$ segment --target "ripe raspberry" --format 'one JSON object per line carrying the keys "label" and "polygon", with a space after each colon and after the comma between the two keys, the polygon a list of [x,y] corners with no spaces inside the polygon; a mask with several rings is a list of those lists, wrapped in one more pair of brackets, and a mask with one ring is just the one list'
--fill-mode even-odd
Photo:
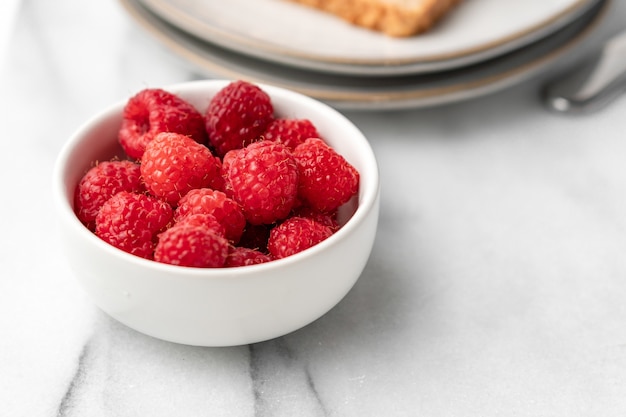
{"label": "ripe raspberry", "polygon": [[273,119],[273,107],[269,96],[259,87],[250,83],[239,80],[231,83],[222,89],[213,97],[208,106],[205,114],[206,128],[210,142],[219,156],[223,156],[230,150],[242,148],[259,138]]}
{"label": "ripe raspberry", "polygon": [[151,196],[121,191],[105,202],[101,208],[96,218],[96,235],[113,246],[132,254],[149,259],[153,258],[153,251],[157,234],[169,225],[173,216],[173,210],[168,204]]}
{"label": "ripe raspberry", "polygon": [[317,211],[329,212],[335,210],[347,201],[358,192],[359,182],[359,172],[339,154],[322,140],[318,138],[309,138],[302,144],[297,146],[293,153],[297,162],[300,176],[298,194],[301,199]]}
{"label": "ripe raspberry", "polygon": [[232,151],[225,157],[227,170],[223,172],[226,183],[225,189],[241,206],[247,221],[252,224],[269,224],[287,217],[293,206],[297,196],[298,170],[293,156],[283,144],[268,141],[260,141],[251,144],[242,149]]}
{"label": "ripe raspberry", "polygon": [[229,250],[229,246],[228,242],[224,237],[220,236],[208,227],[202,225],[198,226],[182,224],[184,225],[175,225],[159,235],[158,242],[155,249],[154,260],[158,262],[189,267],[219,268],[224,266]]}
{"label": "ripe raspberry", "polygon": [[129,99],[123,111],[123,119],[121,128],[118,135],[119,143],[130,158],[140,159],[148,143],[160,132],[173,132],[189,136],[199,143],[206,143],[207,139],[203,116],[198,110],[178,96],[161,89],[144,89]]}
{"label": "ripe raspberry", "polygon": [[340,227],[337,217],[338,214],[336,210],[331,212],[322,212],[314,210],[310,207],[305,206],[301,206],[292,210],[291,216],[296,217],[300,217],[309,218],[323,224],[327,226],[335,233]]}
{"label": "ripe raspberry", "polygon": [[234,244],[238,242],[243,232],[246,222],[242,209],[238,203],[226,196],[223,192],[206,188],[190,190],[186,195],[181,198],[175,212],[175,219],[179,220],[196,213],[204,213],[211,214],[225,229],[225,237]]}
{"label": "ripe raspberry", "polygon": [[269,262],[272,260],[271,257],[257,250],[241,247],[233,247],[229,253],[224,266],[227,267],[236,267],[245,266]]}
{"label": "ripe raspberry", "polygon": [[223,180],[221,176],[221,164],[218,158],[212,155],[210,150],[205,146],[197,143],[190,138],[181,134],[173,133],[158,133],[147,146],[141,161],[141,174],[148,190],[153,195],[159,197],[172,204],[176,204],[180,198],[192,189],[210,187],[223,187]]}
{"label": "ripe raspberry", "polygon": [[130,161],[106,161],[99,163],[88,171],[82,178],[77,186],[75,193],[75,206],[74,208],[78,218],[91,230],[95,230],[95,220],[101,206],[111,197],[118,192],[123,191],[135,192],[139,193],[146,190],[141,180],[140,166]]}
{"label": "ripe raspberry", "polygon": [[306,119],[293,119],[281,118],[279,119],[275,119],[267,128],[263,135],[264,139],[282,143],[291,150],[295,149],[296,146],[302,143],[309,138],[319,138],[320,136],[316,128],[310,120]]}
{"label": "ripe raspberry", "polygon": [[206,227],[213,231],[215,233],[220,236],[225,237],[225,228],[213,215],[204,213],[198,213],[196,214],[190,214],[181,219],[176,220],[176,214],[174,214],[175,226],[179,227],[186,226],[197,227],[201,226]]}
{"label": "ripe raspberry", "polygon": [[332,235],[332,230],[327,226],[308,218],[298,217],[291,217],[271,230],[268,245],[268,249],[270,254],[276,259],[284,258],[302,251],[311,247],[326,239]]}

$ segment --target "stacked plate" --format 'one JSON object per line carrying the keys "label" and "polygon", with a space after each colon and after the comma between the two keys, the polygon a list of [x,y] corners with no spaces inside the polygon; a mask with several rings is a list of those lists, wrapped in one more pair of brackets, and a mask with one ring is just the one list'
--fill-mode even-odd
{"label": "stacked plate", "polygon": [[432,106],[475,97],[512,85],[533,75],[571,48],[586,36],[602,17],[609,0],[465,0],[433,30],[425,34],[408,38],[394,38],[353,26],[333,16],[284,0],[230,0],[226,2],[199,0],[119,0],[130,15],[161,42],[209,77],[236,78],[288,88],[308,95],[343,109],[391,109]]}

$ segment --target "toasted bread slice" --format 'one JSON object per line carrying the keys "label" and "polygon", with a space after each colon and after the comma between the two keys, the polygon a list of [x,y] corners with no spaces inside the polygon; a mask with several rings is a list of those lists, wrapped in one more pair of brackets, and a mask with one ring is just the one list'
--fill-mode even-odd
{"label": "toasted bread slice", "polygon": [[298,3],[313,7],[338,16],[353,24],[378,31],[394,37],[406,37],[425,32],[430,29],[457,4],[463,0],[291,0]]}

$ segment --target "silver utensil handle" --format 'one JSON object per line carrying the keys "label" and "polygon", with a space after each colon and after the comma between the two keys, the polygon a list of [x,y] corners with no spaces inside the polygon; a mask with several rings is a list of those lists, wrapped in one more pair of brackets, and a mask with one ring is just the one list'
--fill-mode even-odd
{"label": "silver utensil handle", "polygon": [[609,39],[598,52],[589,56],[577,65],[575,70],[562,75],[548,83],[544,91],[544,100],[547,106],[556,112],[571,113],[577,113],[594,111],[604,107],[626,90],[626,31]]}

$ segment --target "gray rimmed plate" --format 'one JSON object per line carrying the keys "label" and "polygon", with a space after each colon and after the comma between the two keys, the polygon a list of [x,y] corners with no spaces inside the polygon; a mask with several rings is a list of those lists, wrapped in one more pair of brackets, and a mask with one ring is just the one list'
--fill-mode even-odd
{"label": "gray rimmed plate", "polygon": [[410,75],[454,69],[484,61],[525,46],[553,33],[575,20],[594,6],[600,0],[464,0],[456,7],[433,29],[423,34],[406,38],[393,38],[351,25],[331,15],[285,0],[230,0],[226,3],[201,0],[140,0],[143,6],[168,23],[200,39],[241,54],[302,69],[356,76]]}
{"label": "gray rimmed plate", "polygon": [[364,110],[377,110],[427,107],[474,98],[511,86],[536,74],[562,55],[587,36],[604,15],[603,11],[608,7],[609,0],[600,1],[582,16],[548,37],[499,57],[455,70],[426,74],[380,77],[357,77],[306,70],[258,59],[222,48],[198,38],[160,18],[138,0],[119,0],[133,19],[159,41],[205,76],[221,78],[241,79],[283,87],[308,95],[341,109]]}

